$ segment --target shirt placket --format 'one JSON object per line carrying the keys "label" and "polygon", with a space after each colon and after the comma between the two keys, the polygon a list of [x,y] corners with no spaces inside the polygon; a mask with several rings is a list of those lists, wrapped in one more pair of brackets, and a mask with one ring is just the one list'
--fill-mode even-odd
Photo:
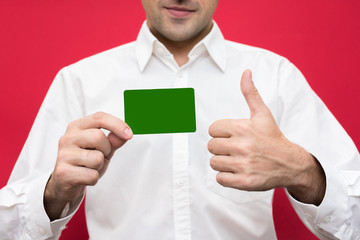
{"label": "shirt placket", "polygon": [[[175,240],[191,240],[191,228],[190,209],[189,186],[189,168],[188,170],[189,160],[188,133],[177,133],[173,135],[173,191],[174,213]],[[183,88],[188,86],[188,71],[182,68],[177,70],[176,75],[177,75],[173,85],[174,88]]]}

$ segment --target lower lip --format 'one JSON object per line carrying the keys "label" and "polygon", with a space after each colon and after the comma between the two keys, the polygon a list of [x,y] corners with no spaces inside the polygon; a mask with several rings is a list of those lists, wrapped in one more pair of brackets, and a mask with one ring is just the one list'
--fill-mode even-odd
{"label": "lower lip", "polygon": [[173,16],[177,18],[183,18],[188,16],[193,12],[191,11],[184,11],[172,9],[167,9],[169,13]]}

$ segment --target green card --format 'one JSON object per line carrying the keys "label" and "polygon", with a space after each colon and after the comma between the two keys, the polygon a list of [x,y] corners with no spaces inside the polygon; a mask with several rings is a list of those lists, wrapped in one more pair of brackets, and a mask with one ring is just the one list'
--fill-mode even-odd
{"label": "green card", "polygon": [[173,89],[152,89],[130,90],[124,90],[124,101],[125,121],[131,128],[134,134],[174,133],[191,132],[196,132],[195,105],[194,88],[175,88]]}

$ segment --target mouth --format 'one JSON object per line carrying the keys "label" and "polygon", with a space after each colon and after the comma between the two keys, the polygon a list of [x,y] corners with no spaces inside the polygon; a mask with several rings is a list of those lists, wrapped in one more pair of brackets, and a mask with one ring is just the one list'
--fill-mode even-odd
{"label": "mouth", "polygon": [[183,7],[178,7],[174,6],[176,7],[164,7],[170,15],[176,18],[184,18],[195,12],[195,10],[193,10]]}

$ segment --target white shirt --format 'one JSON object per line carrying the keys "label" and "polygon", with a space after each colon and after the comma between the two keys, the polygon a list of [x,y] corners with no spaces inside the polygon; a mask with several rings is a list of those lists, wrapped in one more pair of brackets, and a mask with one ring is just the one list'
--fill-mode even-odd
{"label": "white shirt", "polygon": [[46,183],[56,162],[58,141],[71,121],[102,110],[124,120],[123,91],[129,89],[146,89],[191,87],[195,89],[196,133],[159,134],[137,135],[116,152],[106,173],[94,187],[88,187],[86,195],[86,216],[90,239],[174,239],[178,240],[215,239],[276,239],[272,216],[272,202],[273,190],[262,192],[248,192],[222,187],[215,180],[216,173],[209,165],[210,154],[206,147],[210,138],[208,131],[210,124],[219,119],[249,118],[249,110],[240,90],[240,78],[243,71],[250,68],[253,72],[253,79],[261,95],[273,114],[280,128],[288,139],[301,146],[318,158],[326,173],[327,185],[325,198],[319,207],[300,203],[289,196],[296,211],[307,226],[320,238],[360,239],[360,160],[358,151],[346,133],[309,86],[299,71],[286,59],[268,51],[224,40],[215,22],[212,30],[189,54],[189,62],[180,68],[170,53],[151,33],[145,22],[136,41],[82,60],[61,70],[55,79],[42,105],[27,141],[13,171],[7,186],[0,190],[0,236],[5,239],[50,239],[57,238],[66,224],[76,211],[80,203],[68,211],[64,211],[65,217],[50,223],[43,206],[43,194]]}

